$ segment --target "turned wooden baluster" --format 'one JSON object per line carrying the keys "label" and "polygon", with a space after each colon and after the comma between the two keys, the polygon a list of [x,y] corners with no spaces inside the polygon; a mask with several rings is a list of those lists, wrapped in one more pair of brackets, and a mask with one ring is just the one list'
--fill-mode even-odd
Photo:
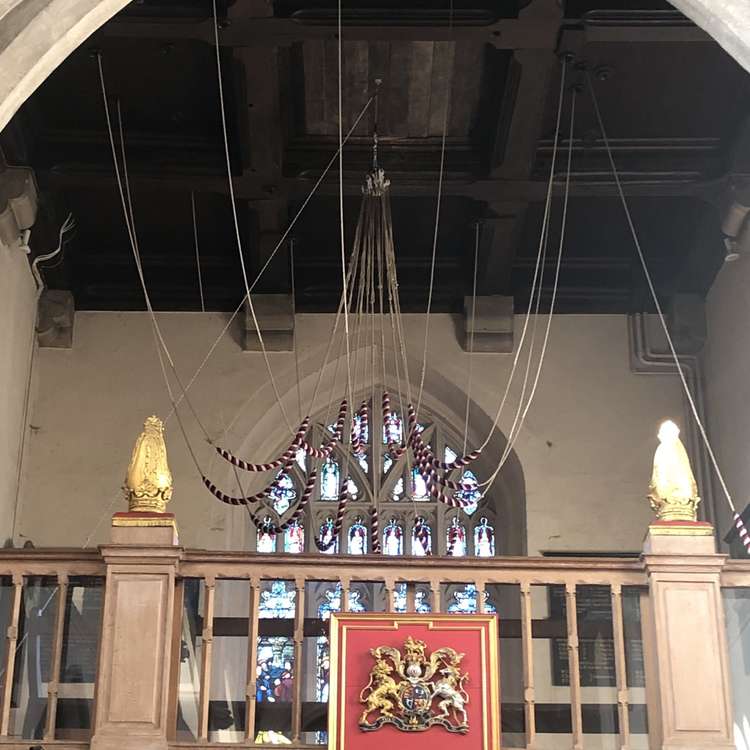
{"label": "turned wooden baluster", "polygon": [[580,750],[583,746],[582,707],[581,700],[578,628],[577,623],[577,611],[576,588],[575,584],[568,583],[565,585],[566,603],[569,676],[571,703],[571,713],[573,744],[574,750]]}
{"label": "turned wooden baluster", "polygon": [[212,655],[213,647],[213,625],[215,605],[215,587],[216,583],[214,577],[207,577],[204,581],[204,602],[200,683],[199,710],[199,740],[207,741],[209,728],[209,706],[211,683]]}

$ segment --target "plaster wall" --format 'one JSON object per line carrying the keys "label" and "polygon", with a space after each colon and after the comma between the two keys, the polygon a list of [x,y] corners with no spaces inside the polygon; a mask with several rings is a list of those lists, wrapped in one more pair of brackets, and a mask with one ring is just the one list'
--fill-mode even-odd
{"label": "plaster wall", "polygon": [[[735,262],[725,265],[718,275],[709,293],[706,306],[708,333],[705,355],[706,400],[711,440],[728,488],[739,511],[743,510],[750,501],[750,465],[748,461],[748,445],[750,441],[750,383],[750,331],[747,324],[750,319],[750,260],[743,258]],[[717,526],[724,536],[731,528],[731,513],[717,483]]]}
{"label": "plaster wall", "polygon": [[[621,316],[562,316],[555,318],[546,362],[535,399],[515,447],[524,472],[529,555],[546,550],[639,550],[651,515],[644,497],[650,475],[657,421],[665,415],[681,417],[682,403],[677,379],[672,376],[647,377],[631,374],[628,362],[627,318]],[[72,350],[43,349],[39,354],[39,393],[33,413],[34,432],[29,437],[26,478],[19,515],[19,541],[30,537],[37,546],[94,544],[108,537],[108,517],[123,506],[120,489],[135,438],[150,413],[167,416],[169,404],[157,361],[147,316],[139,313],[77,313]],[[230,334],[223,339],[190,392],[192,402],[212,438],[252,460],[265,461],[288,439],[260,354],[244,352]],[[174,419],[167,424],[168,451],[176,488],[171,508],[177,515],[183,544],[216,549],[245,547],[247,521],[242,511],[227,509],[205,492]],[[433,317],[424,404],[462,429],[468,357],[457,345],[454,318],[446,315]],[[227,319],[222,314],[160,314],[164,334],[183,380],[187,382]],[[506,382],[513,355],[480,354],[474,364],[471,443],[483,440]],[[303,404],[310,398],[330,335],[332,315],[299,315],[296,334],[302,377]],[[185,426],[205,473],[232,492],[231,475],[206,442],[188,409],[182,409]],[[274,373],[292,420],[297,416],[295,361],[292,353],[269,353]],[[417,315],[405,319],[412,381],[418,381],[424,317]],[[520,388],[514,385],[500,425],[507,429],[514,415]],[[331,382],[331,365],[323,380]]]}
{"label": "plaster wall", "polygon": [[26,255],[17,248],[9,248],[0,243],[0,340],[0,544],[11,536],[18,483],[19,462],[24,428],[24,407],[29,377],[36,311],[36,299],[35,286]]}

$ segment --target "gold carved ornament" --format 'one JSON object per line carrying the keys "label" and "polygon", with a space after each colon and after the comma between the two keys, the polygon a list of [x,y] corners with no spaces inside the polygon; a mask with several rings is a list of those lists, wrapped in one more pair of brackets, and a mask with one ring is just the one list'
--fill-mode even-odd
{"label": "gold carved ornament", "polygon": [[376,661],[371,670],[368,685],[361,691],[360,700],[364,707],[358,723],[362,731],[375,731],[388,724],[407,732],[422,732],[434,726],[441,726],[450,732],[465,733],[469,730],[466,707],[469,697],[464,687],[469,675],[461,671],[460,665],[463,655],[448,647],[439,648],[427,658],[425,642],[408,636],[404,644],[404,654],[394,647],[380,646],[369,651]]}
{"label": "gold carved ornament", "polygon": [[126,476],[124,488],[126,492],[130,512],[152,512],[165,513],[166,505],[172,497],[172,476],[168,466],[166,447],[164,439],[164,426],[162,420],[155,416],[151,416],[146,419],[143,430],[136,441]]}
{"label": "gold carved ornament", "polygon": [[683,521],[693,522],[697,520],[697,509],[700,499],[697,486],[686,450],[679,436],[680,431],[676,424],[669,419],[661,424],[658,434],[659,444],[655,452],[652,475],[648,497],[652,508],[655,512],[659,521]]}

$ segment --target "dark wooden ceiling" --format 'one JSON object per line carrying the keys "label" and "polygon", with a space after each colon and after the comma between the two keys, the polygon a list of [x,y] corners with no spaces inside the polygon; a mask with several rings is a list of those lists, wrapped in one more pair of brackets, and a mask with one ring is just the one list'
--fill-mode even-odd
{"label": "dark wooden ceiling", "polygon": [[[719,207],[730,184],[744,176],[737,148],[750,110],[750,77],[710,39],[665,2],[642,0],[453,0],[380,0],[344,3],[343,83],[344,129],[348,129],[381,78],[378,114],[381,162],[392,180],[394,226],[404,311],[424,310],[435,216],[441,137],[447,108],[446,174],[437,253],[434,310],[457,311],[471,286],[474,225],[481,222],[480,292],[513,294],[519,307],[529,296],[551,155],[562,55],[570,53],[569,83],[582,83],[582,67],[590,71],[643,245],[665,302],[675,291],[705,293],[723,259]],[[210,0],[138,0],[104,26],[43,84],[0,136],[5,161],[34,167],[42,194],[42,215],[31,237],[34,253],[49,251],[65,213],[73,211],[78,226],[61,262],[44,272],[50,287],[72,289],[78,309],[144,309],[116,189],[94,53],[100,51],[111,101],[121,102],[138,233],[146,277],[157,309],[200,309],[190,202],[194,195],[207,309],[234,310],[243,293],[225,171]],[[245,255],[254,276],[335,151],[338,135],[336,1],[240,0],[219,6],[221,55],[233,177]],[[569,222],[558,304],[561,312],[625,312],[648,308],[647,299],[586,87],[577,97]],[[334,310],[339,292],[337,172],[333,169],[294,228],[294,275],[298,311]],[[350,238],[356,221],[361,180],[369,165],[375,112],[370,108],[345,149],[346,229]],[[258,290],[287,292],[292,284],[288,249],[270,265]],[[557,183],[551,241],[556,244],[559,230],[560,187]]]}

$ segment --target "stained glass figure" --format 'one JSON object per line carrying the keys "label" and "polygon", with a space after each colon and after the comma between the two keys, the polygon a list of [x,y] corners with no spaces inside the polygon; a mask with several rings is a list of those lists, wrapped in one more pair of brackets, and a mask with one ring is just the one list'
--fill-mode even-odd
{"label": "stained glass figure", "polygon": [[401,443],[403,434],[402,421],[398,413],[399,412],[392,411],[383,425],[383,444]]}
{"label": "stained glass figure", "polygon": [[328,516],[321,525],[319,531],[319,538],[322,544],[326,545],[334,539],[333,543],[327,548],[320,551],[324,554],[338,554],[339,548],[339,540],[337,536],[334,540],[335,523],[332,516]]}
{"label": "stained glass figure", "polygon": [[495,535],[493,526],[488,521],[487,517],[482,517],[475,528],[474,533],[474,552],[476,557],[493,557],[495,554]]}
{"label": "stained glass figure", "polygon": [[261,702],[292,702],[293,692],[294,639],[283,636],[263,636],[258,638],[256,678],[256,701]]}
{"label": "stained glass figure", "polygon": [[[333,588],[327,589],[324,593],[324,599],[318,606],[318,617],[323,620],[329,620],[331,613],[341,611],[343,596],[343,588],[340,582],[337,582]],[[365,608],[360,599],[360,592],[355,589],[350,589],[349,594],[349,612],[364,612]]]}
{"label": "stained glass figure", "polygon": [[457,453],[450,448],[449,446],[445,446],[444,453],[444,463],[451,463],[457,459],[458,457]]}
{"label": "stained glass figure", "polygon": [[359,488],[355,482],[351,477],[348,477],[346,481],[347,491],[348,489],[349,494],[353,500],[356,500],[360,492]]}
{"label": "stained glass figure", "polygon": [[264,619],[283,619],[294,618],[295,612],[296,591],[293,584],[282,580],[276,580],[264,584],[264,588],[260,595],[259,618]]}
{"label": "stained glass figure", "polygon": [[404,484],[403,477],[400,477],[396,482],[394,486],[391,494],[392,500],[398,502],[403,498],[404,492]]}
{"label": "stained glass figure", "polygon": [[[396,584],[394,590],[394,610],[398,613],[403,613],[407,611],[407,584],[403,582]],[[423,589],[418,587],[415,592],[415,611],[422,614],[431,613],[431,608],[427,592]]]}
{"label": "stained glass figure", "polygon": [[[432,548],[432,544],[431,527],[423,517],[416,517],[414,527],[412,534],[412,555],[417,556],[426,556]],[[418,528],[421,528],[423,535],[427,534],[423,540],[419,539],[416,533]]]}
{"label": "stained glass figure", "polygon": [[321,482],[320,495],[322,500],[337,500],[339,491],[339,466],[337,461],[329,458],[323,464],[321,468]]}
{"label": "stained glass figure", "polygon": [[304,526],[298,518],[286,529],[284,537],[284,552],[294,554],[299,554],[304,552]]}
{"label": "stained glass figure", "polygon": [[383,455],[383,474],[385,475],[393,464],[393,460],[389,453],[385,452]]}
{"label": "stained glass figure", "polygon": [[460,522],[458,518],[454,516],[446,532],[446,548],[451,556],[462,557],[468,554],[467,546],[466,529]]}
{"label": "stained glass figure", "polygon": [[278,473],[279,485],[275,487],[270,496],[273,504],[274,510],[280,515],[284,514],[289,508],[297,496],[292,477],[286,473]]}
{"label": "stained glass figure", "polygon": [[276,534],[272,530],[272,526],[273,522],[271,516],[266,516],[263,520],[263,526],[257,530],[256,543],[256,551],[260,553],[272,553],[276,551]]}
{"label": "stained glass figure", "polygon": [[367,553],[367,546],[368,529],[364,524],[361,516],[357,516],[349,529],[348,540],[348,553],[352,555],[363,555]]}
{"label": "stained glass figure", "polygon": [[[453,600],[448,606],[448,613],[472,614],[477,612],[478,594],[478,590],[475,584],[467,584],[463,590],[459,589],[454,592],[453,596]],[[484,612],[496,614],[496,607],[489,600],[489,592],[485,591],[484,596]]]}
{"label": "stained glass figure", "polygon": [[396,556],[403,555],[403,529],[394,518],[391,518],[383,530],[383,554]]}
{"label": "stained glass figure", "polygon": [[429,494],[426,483],[419,470],[416,467],[412,469],[411,476],[411,494],[414,501],[424,502],[429,500]]}
{"label": "stained glass figure", "polygon": [[465,470],[460,481],[464,484],[469,485],[470,489],[456,491],[455,496],[460,499],[468,502],[468,504],[462,507],[463,511],[468,515],[472,515],[476,510],[483,494],[479,488],[477,478],[471,470]]}
{"label": "stained glass figure", "polygon": [[357,454],[357,461],[360,467],[365,473],[369,473],[369,465],[367,453],[366,451]]}

